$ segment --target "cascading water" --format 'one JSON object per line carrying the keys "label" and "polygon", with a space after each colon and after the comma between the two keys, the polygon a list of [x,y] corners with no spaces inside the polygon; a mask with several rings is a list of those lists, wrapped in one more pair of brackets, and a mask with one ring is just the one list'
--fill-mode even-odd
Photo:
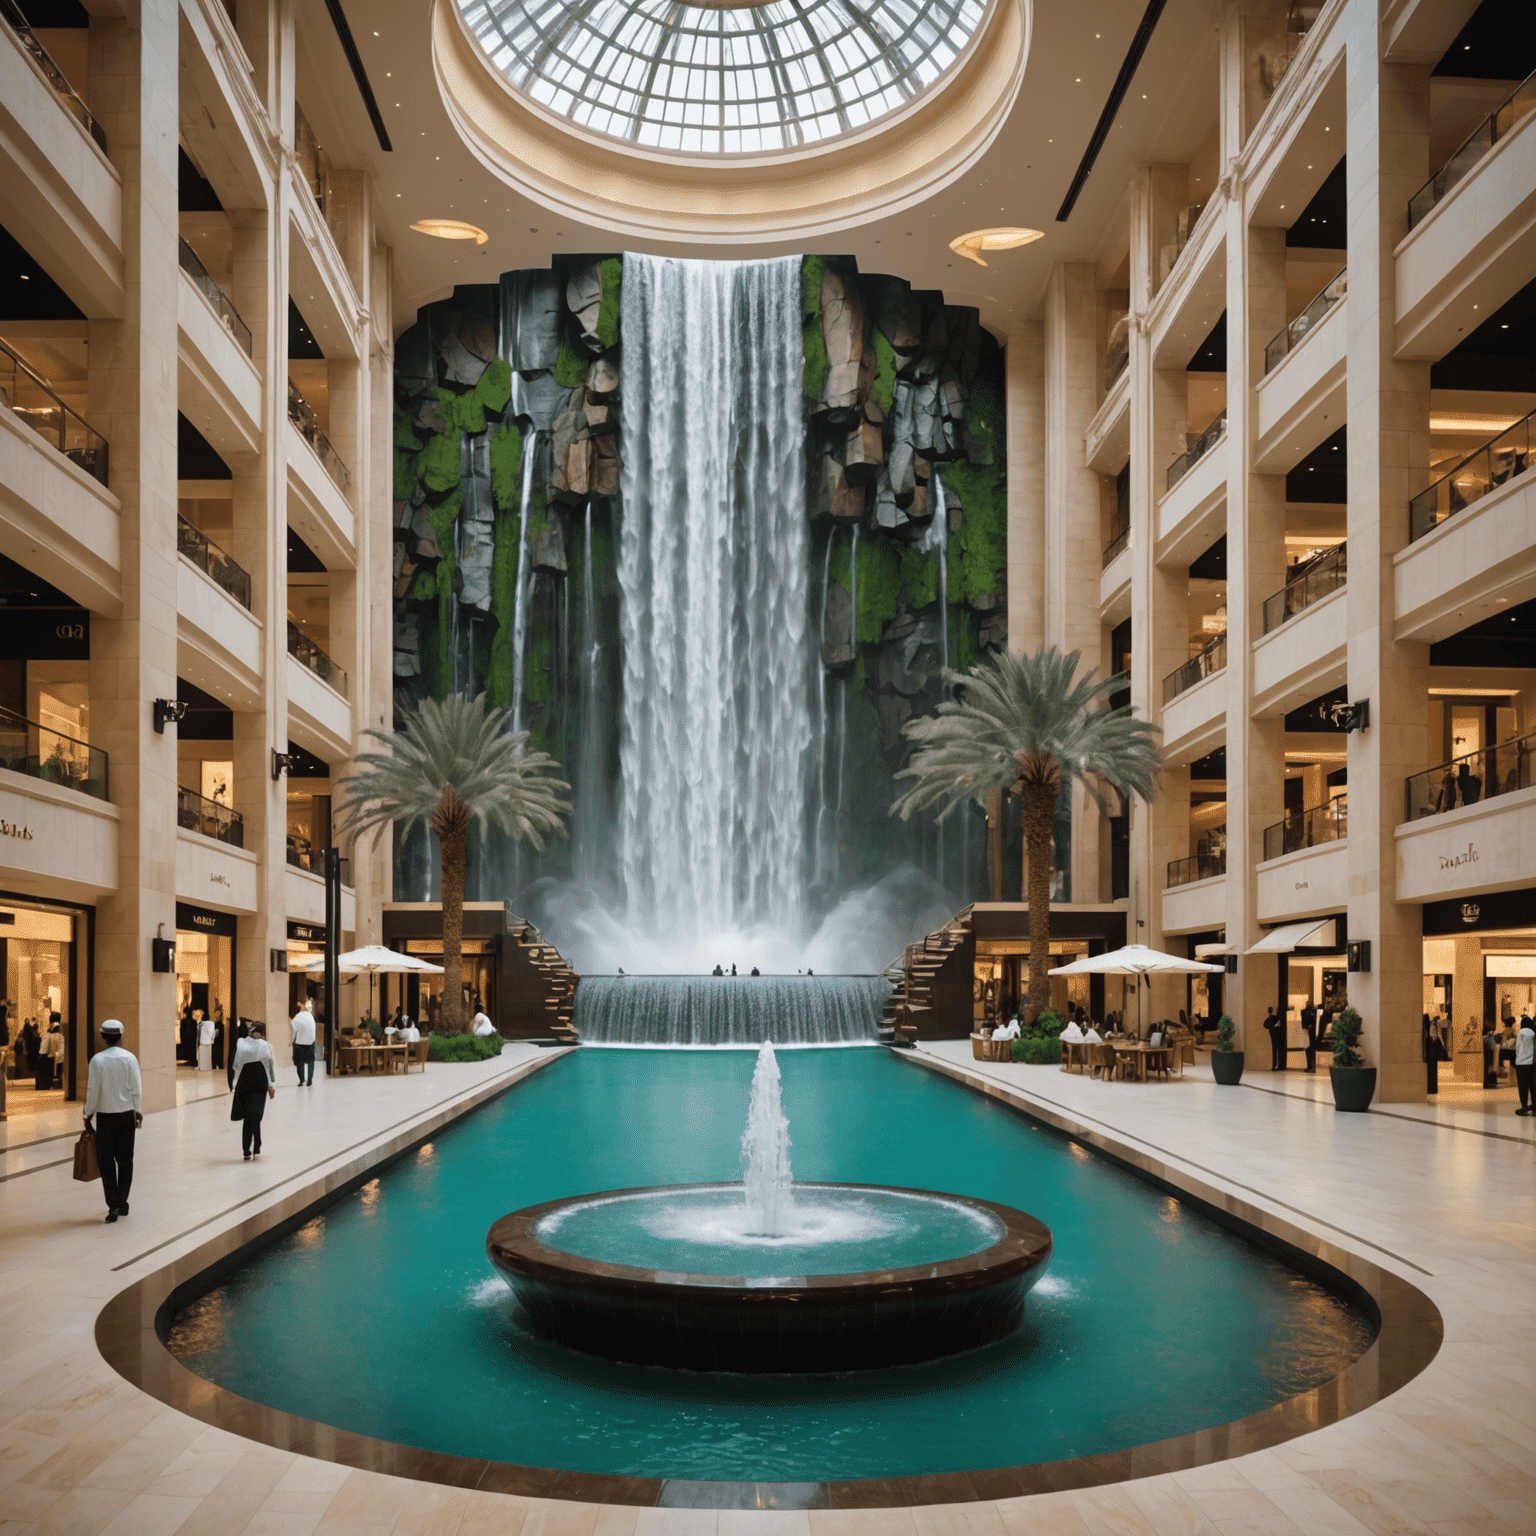
{"label": "cascading water", "polygon": [[513,654],[511,716],[511,726],[514,733],[521,729],[525,671],[524,661],[528,626],[529,550],[528,528],[539,440],[537,433],[530,433],[523,445],[522,468],[519,509],[519,541],[515,588],[512,646]]}
{"label": "cascading water", "polygon": [[600,676],[603,655],[596,609],[593,552],[593,515],[590,500],[584,514],[582,568],[582,603],[581,690],[582,712],[579,761],[575,787],[578,800],[572,829],[577,841],[578,874],[589,881],[596,876],[601,843],[599,828],[599,784],[601,769],[601,717]]}
{"label": "cascading water", "polygon": [[782,1107],[781,1075],[772,1043],[764,1042],[759,1052],[752,1081],[748,1116],[741,1144],[743,1180],[750,1231],[760,1236],[780,1236],[793,1210],[793,1178],[790,1164],[788,1122]]}
{"label": "cascading water", "polygon": [[695,952],[700,971],[718,957],[720,943],[759,929],[792,932],[804,918],[812,710],[804,683],[809,639],[801,372],[801,280],[798,260],[723,263],[626,256],[622,297],[622,524],[617,561],[623,665],[619,861],[630,921],[672,949]]}

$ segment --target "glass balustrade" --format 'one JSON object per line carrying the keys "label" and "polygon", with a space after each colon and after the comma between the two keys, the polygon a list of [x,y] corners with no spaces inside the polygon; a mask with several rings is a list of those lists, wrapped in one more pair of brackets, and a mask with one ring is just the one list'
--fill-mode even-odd
{"label": "glass balustrade", "polygon": [[66,109],[88,133],[104,154],[109,151],[105,132],[38,38],[15,0],[0,0],[0,17],[16,36],[23,49],[30,55]]}
{"label": "glass balustrade", "polygon": [[297,165],[340,254],[343,248],[345,229],[341,202],[332,183],[330,162],[301,109],[295,103],[295,157]]}
{"label": "glass balustrade", "polygon": [[1163,695],[1165,704],[1203,679],[1225,668],[1227,661],[1227,638],[1224,634],[1217,637],[1204,647],[1201,652],[1164,679]]}
{"label": "glass balustrade", "polygon": [[1347,294],[1347,269],[1340,271],[1299,314],[1267,345],[1265,353],[1265,375],[1274,370],[1284,358],[1300,344]]}
{"label": "glass balustrade", "polygon": [[212,277],[185,238],[179,240],[179,260],[181,268],[208,301],[238,344],[248,356],[252,355],[252,334],[224,291]]}
{"label": "glass balustrade", "polygon": [[314,450],[335,484],[344,492],[350,492],[350,472],[325,435],[316,416],[299,389],[289,380],[288,389],[288,412],[290,421]]}
{"label": "glass balustrade", "polygon": [[1103,552],[1102,567],[1106,568],[1123,552],[1128,548],[1130,533],[1130,527],[1128,523],[1119,530]]}
{"label": "glass balustrade", "polygon": [[[289,835],[286,844],[286,861],[289,866],[307,871],[323,878],[325,873],[325,849],[314,849],[308,839]],[[350,887],[352,883],[350,860],[344,857],[340,861],[340,877],[342,885]]]}
{"label": "glass balustrade", "polygon": [[1532,734],[1458,757],[1406,779],[1406,821],[1414,821],[1531,787],[1536,780],[1536,732]]}
{"label": "glass balustrade", "polygon": [[1263,836],[1263,859],[1268,860],[1306,848],[1343,839],[1347,834],[1347,795],[1341,794],[1324,805],[1288,814],[1283,821],[1265,828]]}
{"label": "glass balustrade", "polygon": [[248,610],[252,607],[250,575],[221,549],[184,518],[178,516],[178,552],[207,574],[222,588]]}
{"label": "glass balustrade", "polygon": [[1226,412],[1224,409],[1211,424],[1191,442],[1187,450],[1169,466],[1165,486],[1170,490],[1183,479],[1192,466],[1202,458],[1224,437],[1226,428]]}
{"label": "glass balustrade", "polygon": [[1324,0],[1293,0],[1287,16],[1283,47],[1273,56],[1261,53],[1258,60],[1261,84],[1267,96],[1272,95],[1288,72],[1323,8]]}
{"label": "glass balustrade", "polygon": [[1214,832],[1209,839],[1201,839],[1201,850],[1189,858],[1171,861],[1167,865],[1166,889],[1225,875],[1227,866],[1227,857],[1225,843],[1225,827]]}
{"label": "glass balustrade", "polygon": [[177,794],[178,826],[237,848],[243,848],[243,816],[231,807],[186,788],[178,787]]}
{"label": "glass balustrade", "polygon": [[288,624],[288,653],[315,673],[344,696],[348,696],[348,674],[314,642],[304,635],[297,625],[290,620]]}
{"label": "glass balustrade", "polygon": [[1536,413],[1530,414],[1475,451],[1410,502],[1410,543],[1426,535],[1441,523],[1532,467],[1536,441]]}
{"label": "glass balustrade", "polygon": [[1128,366],[1129,352],[1129,316],[1120,313],[1111,324],[1109,341],[1103,360],[1104,369],[1105,393],[1111,392]]}
{"label": "glass balustrade", "polygon": [[1346,545],[1340,545],[1296,566],[1290,574],[1282,591],[1268,598],[1263,605],[1263,633],[1268,634],[1299,613],[1347,583],[1347,560]]}
{"label": "glass balustrade", "polygon": [[1458,148],[1442,167],[1411,199],[1408,206],[1408,228],[1413,229],[1452,190],[1461,182],[1494,147],[1518,127],[1536,106],[1536,73],[1532,73],[1511,92]]}
{"label": "glass balustrade", "polygon": [[102,800],[108,800],[108,756],[105,751],[45,727],[7,709],[0,708],[0,768],[46,782],[60,785]]}
{"label": "glass balustrade", "polygon": [[0,403],[10,408],[17,417],[51,445],[104,486],[108,484],[108,443],[85,420],[63,402],[50,385],[4,342],[0,342]]}

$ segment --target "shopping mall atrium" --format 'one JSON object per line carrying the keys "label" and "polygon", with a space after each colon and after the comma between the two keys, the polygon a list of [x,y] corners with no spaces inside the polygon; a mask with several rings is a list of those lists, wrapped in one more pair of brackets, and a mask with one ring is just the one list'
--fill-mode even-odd
{"label": "shopping mall atrium", "polygon": [[469,1536],[475,1532],[1291,1536],[1534,1531],[1536,1015],[1536,29],[1520,0],[0,0],[0,1262],[13,1322],[0,1345],[0,1532],[32,1536]]}

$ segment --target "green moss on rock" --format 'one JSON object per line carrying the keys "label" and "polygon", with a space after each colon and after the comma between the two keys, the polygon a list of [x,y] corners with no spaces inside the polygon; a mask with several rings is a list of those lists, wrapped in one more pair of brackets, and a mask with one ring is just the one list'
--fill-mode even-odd
{"label": "green moss on rock", "polygon": [[821,256],[812,255],[802,258],[802,284],[804,320],[803,331],[803,393],[806,399],[816,401],[822,397],[828,366],[828,360],[821,322],[821,298],[823,265]]}
{"label": "green moss on rock", "polygon": [[963,508],[962,528],[950,538],[949,592],[952,599],[967,602],[975,596],[1002,591],[1007,558],[1007,498],[1005,473],[1002,463],[981,466],[959,463],[948,465],[944,471],[945,482],[959,493]]}
{"label": "green moss on rock", "polygon": [[562,336],[561,349],[554,372],[556,381],[564,387],[575,388],[585,382],[590,360],[585,354],[577,351],[568,334]]}
{"label": "green moss on rock", "polygon": [[499,414],[505,408],[511,397],[511,366],[503,357],[491,360],[472,392],[473,396],[483,409]]}
{"label": "green moss on rock", "polygon": [[410,413],[397,403],[394,408],[394,444],[396,448],[413,451],[419,451],[423,445],[414,433]]}
{"label": "green moss on rock", "polygon": [[449,653],[452,631],[451,606],[455,600],[452,577],[455,567],[453,528],[462,505],[462,494],[457,490],[436,506],[429,507],[428,512],[441,554],[436,570],[438,609],[437,641],[438,679],[452,676],[452,659]]}
{"label": "green moss on rock", "polygon": [[861,538],[858,550],[857,594],[858,608],[856,630],[858,642],[865,644],[878,643],[885,626],[896,615],[901,584],[900,561],[888,542],[878,537]]}
{"label": "green moss on rock", "polygon": [[517,509],[520,499],[520,473],[522,454],[522,440],[520,430],[516,424],[510,422],[490,440],[489,454],[492,496],[496,506],[502,510]]}
{"label": "green moss on rock", "polygon": [[451,426],[448,432],[433,435],[414,464],[416,474],[431,491],[440,493],[454,490],[459,483],[460,430]]}
{"label": "green moss on rock", "polygon": [[414,495],[418,481],[415,459],[413,455],[401,449],[397,449],[394,456],[394,496],[396,500],[408,500]]}
{"label": "green moss on rock", "polygon": [[[487,702],[493,707],[505,707],[511,703],[513,672],[513,630],[515,617],[516,583],[519,543],[519,515],[516,509],[515,479],[511,511],[497,498],[503,509],[495,518],[491,579],[491,610],[498,624],[491,641],[486,681]],[[495,444],[493,439],[493,478]]]}
{"label": "green moss on rock", "polygon": [[436,569],[423,569],[417,573],[407,594],[407,599],[413,601],[426,601],[436,598],[438,589]]}
{"label": "green moss on rock", "polygon": [[621,288],[622,284],[622,260],[617,257],[610,257],[601,262],[601,299],[596,334],[605,351],[615,346],[619,338]]}
{"label": "green moss on rock", "polygon": [[871,386],[871,396],[887,414],[892,410],[897,369],[897,358],[891,343],[877,326],[872,333],[876,364],[875,376]]}
{"label": "green moss on rock", "polygon": [[917,612],[935,603],[939,594],[939,552],[923,552],[910,545],[903,547],[900,557],[900,581],[907,591],[909,609]]}

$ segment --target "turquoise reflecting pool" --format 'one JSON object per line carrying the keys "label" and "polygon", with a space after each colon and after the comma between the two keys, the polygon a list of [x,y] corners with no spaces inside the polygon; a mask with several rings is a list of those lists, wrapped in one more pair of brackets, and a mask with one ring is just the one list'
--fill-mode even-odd
{"label": "turquoise reflecting pool", "polygon": [[703,1480],[823,1481],[1005,1466],[1107,1452],[1212,1426],[1259,1410],[1335,1376],[1370,1345],[1370,1323],[1329,1291],[1096,1155],[882,1049],[799,1050],[779,1055],[796,1179],[880,1183],[965,1194],[1017,1206],[1051,1227],[1056,1249],[1018,1335],[973,1354],[886,1371],[806,1378],[713,1376],[608,1363],[536,1340],[517,1327],[509,1291],[485,1259],[484,1236],[494,1220],[524,1205],[619,1187],[734,1179],[754,1060],[752,1052],[579,1051],[551,1064],[261,1254],[178,1316],[169,1344],[187,1367],[237,1394],[312,1420],[430,1450],[564,1469]]}

